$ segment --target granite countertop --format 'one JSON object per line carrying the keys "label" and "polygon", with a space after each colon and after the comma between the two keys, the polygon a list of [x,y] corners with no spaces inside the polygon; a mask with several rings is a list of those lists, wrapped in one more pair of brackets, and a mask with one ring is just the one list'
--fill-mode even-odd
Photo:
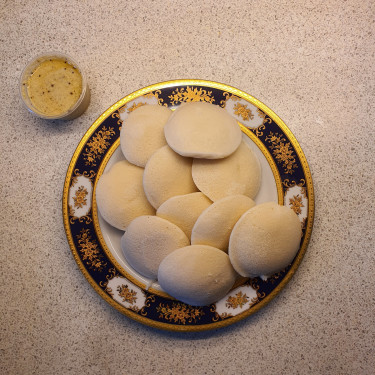
{"label": "granite countertop", "polygon": [[[54,0],[6,1],[0,3],[0,58],[1,170],[0,233],[1,242],[0,373],[8,374],[372,374],[375,367],[375,319],[374,182],[374,128],[375,77],[374,58],[375,6],[373,1],[216,1],[214,5],[193,0],[134,2]],[[105,302],[88,283],[74,260],[65,235],[61,210],[63,184],[70,160],[81,138],[98,116],[119,99],[140,88],[159,82],[180,78],[197,78],[220,82],[239,88],[262,101],[282,118],[299,141],[311,168],[315,192],[315,219],[312,237],[303,262],[290,282],[272,302],[251,317],[223,329],[198,333],[177,333],[157,330],[132,321]],[[67,52],[82,64],[91,88],[92,98],[88,110],[78,119],[65,122],[50,122],[33,117],[22,105],[18,91],[18,82],[22,69],[33,56],[48,50]]]}

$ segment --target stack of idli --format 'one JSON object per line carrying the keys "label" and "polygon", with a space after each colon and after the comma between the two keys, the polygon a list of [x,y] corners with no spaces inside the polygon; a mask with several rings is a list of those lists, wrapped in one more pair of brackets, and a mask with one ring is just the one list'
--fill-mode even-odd
{"label": "stack of idli", "polygon": [[256,205],[254,201],[261,184],[261,167],[256,155],[242,139],[242,132],[235,119],[224,108],[204,102],[183,103],[173,113],[169,108],[156,105],[144,105],[131,112],[122,125],[120,136],[121,149],[126,159],[116,163],[99,178],[96,187],[96,199],[99,212],[109,224],[125,232],[121,240],[121,247],[128,264],[141,275],[159,283],[162,289],[174,298],[192,305],[206,305],[216,302],[225,296],[240,276],[251,277],[273,274],[290,264],[298,251],[301,237],[301,226],[297,215],[290,209],[272,202]]}

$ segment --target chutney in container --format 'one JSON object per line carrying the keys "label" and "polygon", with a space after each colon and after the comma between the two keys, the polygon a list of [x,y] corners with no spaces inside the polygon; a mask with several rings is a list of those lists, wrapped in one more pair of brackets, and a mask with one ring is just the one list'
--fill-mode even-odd
{"label": "chutney in container", "polygon": [[85,76],[74,60],[69,56],[64,54],[51,52],[35,57],[25,68],[22,73],[20,83],[20,91],[21,97],[28,110],[39,117],[46,119],[50,119],[71,120],[81,115],[88,107],[90,100],[90,93]]}

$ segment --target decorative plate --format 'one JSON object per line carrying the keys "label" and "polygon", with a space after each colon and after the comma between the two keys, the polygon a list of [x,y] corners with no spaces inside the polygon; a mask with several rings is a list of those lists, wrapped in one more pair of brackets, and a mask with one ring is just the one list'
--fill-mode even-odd
{"label": "decorative plate", "polygon": [[[235,88],[215,82],[198,80],[177,80],[156,84],[139,90],[121,99],[102,114],[89,129],[78,145],[68,168],[63,193],[63,218],[68,241],[78,266],[92,286],[107,302],[130,318],[147,325],[162,329],[177,331],[200,331],[219,328],[235,323],[257,311],[275,297],[291,278],[301,262],[308,245],[312,230],[314,213],[314,196],[312,179],[306,159],[295,137],[279,117],[271,110],[255,98]],[[122,233],[108,225],[100,216],[97,210],[95,198],[96,183],[101,174],[115,162],[123,157],[119,147],[119,135],[123,121],[130,112],[144,104],[157,104],[176,108],[182,102],[203,101],[222,106],[236,118],[243,133],[243,139],[258,155],[262,168],[262,186],[255,200],[259,203],[273,200],[294,210],[300,219],[303,232],[300,248],[292,264],[283,270],[268,277],[244,279],[237,283],[227,295],[217,303],[202,307],[191,306],[173,299],[164,293],[157,284],[149,285],[149,280],[143,278],[128,266],[121,252],[119,243]]]}

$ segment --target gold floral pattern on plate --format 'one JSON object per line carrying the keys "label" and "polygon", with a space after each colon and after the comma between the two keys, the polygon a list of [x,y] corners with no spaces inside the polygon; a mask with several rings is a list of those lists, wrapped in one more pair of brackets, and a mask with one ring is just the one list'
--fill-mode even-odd
{"label": "gold floral pattern on plate", "polygon": [[298,183],[294,180],[285,179],[282,183],[285,188],[284,197],[284,204],[293,210],[297,214],[299,218],[301,223],[302,233],[303,238],[303,233],[306,229],[307,219],[309,208],[309,200],[307,194],[306,180],[300,179]]}
{"label": "gold floral pattern on plate", "polygon": [[251,110],[252,109],[247,108],[247,106],[246,104],[236,103],[233,108],[234,110],[234,114],[241,116],[244,121],[250,120],[254,119],[254,115]]}
{"label": "gold floral pattern on plate", "polygon": [[172,305],[160,303],[156,310],[160,314],[159,317],[164,319],[175,323],[186,324],[186,322],[190,323],[194,322],[195,324],[204,315],[203,308],[190,306],[180,302],[172,302]]}
{"label": "gold floral pattern on plate", "polygon": [[224,97],[224,99],[220,101],[220,106],[224,107],[226,106],[226,102],[230,99],[232,99],[234,101],[240,101],[241,99],[241,98],[228,92],[223,92],[222,94]]}
{"label": "gold floral pattern on plate", "polygon": [[291,208],[297,215],[302,213],[301,207],[305,207],[302,200],[302,195],[301,197],[298,193],[297,195],[294,195],[293,198],[289,198],[289,204]]}
{"label": "gold floral pattern on plate", "polygon": [[194,102],[201,101],[210,103],[214,103],[214,98],[212,92],[201,88],[187,86],[186,88],[182,87],[175,90],[172,93],[169,97],[171,104],[174,105],[184,102]]}
{"label": "gold floral pattern on plate", "polygon": [[154,91],[153,91],[143,94],[143,97],[148,100],[155,98],[158,101],[156,102],[160,105],[167,106],[169,105],[166,103],[164,103],[164,100],[161,96],[162,92],[161,90],[156,90]]}
{"label": "gold floral pattern on plate", "polygon": [[216,305],[212,305],[210,309],[211,312],[215,314],[214,315],[212,319],[213,322],[218,322],[216,321],[224,320],[230,318],[234,316],[232,313],[226,311],[224,312],[218,313],[216,310]]}
{"label": "gold floral pattern on plate", "polygon": [[76,216],[76,214],[75,210],[72,205],[68,205],[69,214],[70,218],[70,223],[73,224],[74,224],[77,219],[80,223],[90,224],[92,221],[92,217],[88,215],[80,216],[81,217]]}
{"label": "gold floral pattern on plate", "polygon": [[[211,311],[215,313],[214,321],[217,321],[225,319],[236,316],[247,310],[259,301],[260,295],[258,291],[251,283],[251,279],[246,279],[247,281],[232,290],[223,298],[215,303]],[[257,288],[259,289],[259,285]]]}
{"label": "gold floral pattern on plate", "polygon": [[117,291],[118,291],[120,297],[122,298],[123,302],[126,302],[132,305],[136,302],[137,298],[137,292],[132,289],[129,288],[128,285],[126,285],[122,284],[117,287]]}
{"label": "gold floral pattern on plate", "polygon": [[257,106],[250,102],[244,99],[224,91],[223,95],[224,99],[220,101],[220,106],[226,109],[229,114],[230,114],[236,119],[241,122],[241,124],[247,128],[252,130],[258,137],[263,134],[262,132],[265,128],[265,124],[272,120],[267,117],[264,112],[260,110]]}
{"label": "gold floral pattern on plate", "polygon": [[103,267],[107,264],[104,259],[104,257],[101,251],[97,242],[93,240],[90,234],[90,230],[83,228],[77,236],[79,246],[79,250],[82,256],[82,260],[86,262],[89,268],[93,268],[97,271],[102,271]]}
{"label": "gold floral pattern on plate", "polygon": [[119,109],[119,113],[122,113],[126,111],[128,114],[132,112],[136,109],[147,104],[146,102],[133,102],[131,106],[128,108],[127,109],[127,105],[125,105]]}
{"label": "gold floral pattern on plate", "polygon": [[79,208],[83,208],[83,206],[87,205],[87,201],[86,196],[87,198],[88,192],[87,190],[84,186],[80,186],[76,191],[75,196],[73,196],[74,203],[74,207]]}
{"label": "gold floral pattern on plate", "polygon": [[111,268],[109,273],[106,277],[107,281],[103,281],[100,285],[111,297],[125,308],[142,315],[147,317],[147,309],[151,303],[150,301],[154,301],[153,295],[149,295],[142,289],[138,287],[122,276],[118,272],[115,268]]}
{"label": "gold floral pattern on plate", "polygon": [[[304,187],[305,187],[306,183],[305,179],[301,179],[299,183],[298,183],[294,180],[290,181],[289,179],[284,179],[282,182],[282,183],[286,188],[290,188],[295,186]],[[306,192],[306,188],[304,188],[305,194],[304,192],[304,197],[307,198]]]}
{"label": "gold floral pattern on plate", "polygon": [[87,165],[92,166],[92,167],[97,166],[97,159],[104,154],[111,144],[109,141],[115,133],[113,127],[105,128],[107,127],[103,126],[102,130],[98,131],[94,137],[87,143],[85,150],[83,154]]}
{"label": "gold floral pattern on plate", "polygon": [[281,163],[283,166],[285,174],[292,174],[298,166],[296,163],[296,156],[291,145],[282,134],[270,132],[270,134],[264,139],[271,144],[270,147],[275,158],[277,162]]}
{"label": "gold floral pattern on plate", "polygon": [[81,174],[78,169],[74,169],[74,176],[72,177],[71,184],[69,191],[69,202],[68,206],[69,210],[70,222],[72,225],[77,220],[81,223],[89,224],[93,220],[90,214],[91,206],[91,196],[93,183],[92,180],[96,174],[94,171],[85,171]]}
{"label": "gold floral pattern on plate", "polygon": [[107,292],[113,299],[114,295],[112,288],[108,286],[108,283],[115,277],[119,275],[118,271],[113,267],[108,270],[108,273],[105,278],[106,279],[105,281],[103,280],[99,282],[100,287],[106,292]]}
{"label": "gold floral pattern on plate", "polygon": [[229,308],[237,309],[235,308],[240,307],[242,308],[249,300],[249,297],[245,294],[241,293],[243,292],[241,291],[234,296],[229,296],[227,300],[226,305]]}

